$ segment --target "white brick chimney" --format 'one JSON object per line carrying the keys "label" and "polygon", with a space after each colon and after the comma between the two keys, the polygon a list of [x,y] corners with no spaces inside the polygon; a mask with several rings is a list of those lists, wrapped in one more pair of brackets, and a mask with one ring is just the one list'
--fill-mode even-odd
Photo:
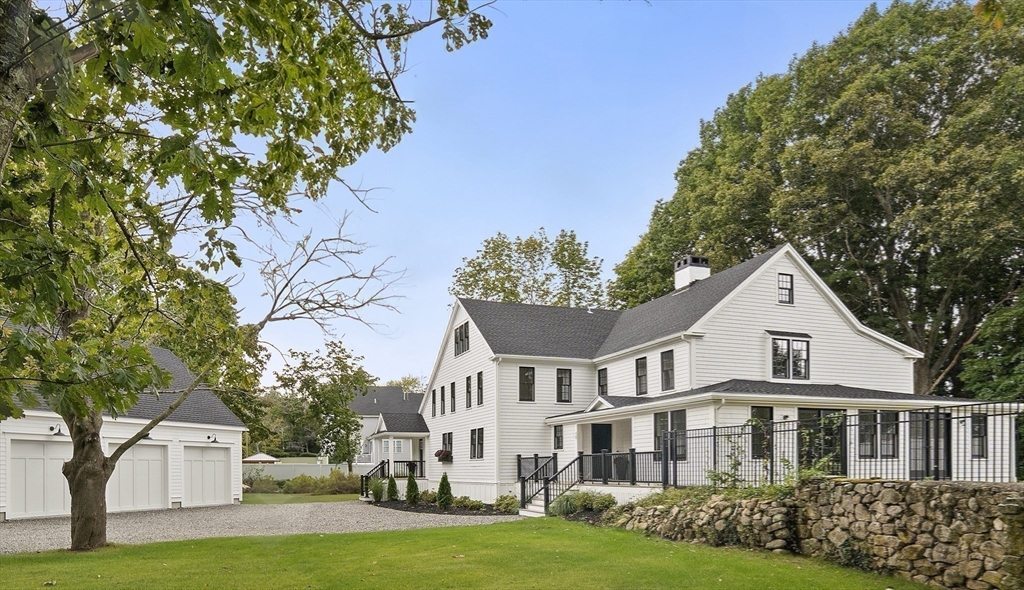
{"label": "white brick chimney", "polygon": [[675,263],[675,289],[680,289],[687,286],[696,281],[708,278],[711,273],[710,266],[707,258],[692,255],[688,255]]}

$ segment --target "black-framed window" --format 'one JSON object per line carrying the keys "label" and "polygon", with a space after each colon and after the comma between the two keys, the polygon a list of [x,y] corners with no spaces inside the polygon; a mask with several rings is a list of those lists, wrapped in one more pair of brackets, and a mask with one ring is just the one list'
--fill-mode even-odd
{"label": "black-framed window", "polygon": [[451,407],[451,413],[455,413],[456,409],[456,383],[452,382],[450,385]]}
{"label": "black-framed window", "polygon": [[858,456],[862,459],[871,459],[876,458],[878,449],[878,412],[875,410],[858,410]]}
{"label": "black-framed window", "polygon": [[597,373],[598,395],[600,396],[604,396],[608,395],[608,385],[607,368],[600,368]]}
{"label": "black-framed window", "polygon": [[654,450],[658,451],[662,450],[662,445],[663,433],[669,429],[669,412],[659,412],[654,414]]}
{"label": "black-framed window", "polygon": [[773,407],[765,406],[751,406],[751,457],[755,459],[762,459],[770,454],[768,430],[773,419]]}
{"label": "black-framed window", "polygon": [[440,390],[441,408],[441,415],[445,415],[446,411],[446,397],[445,386],[441,386]]}
{"label": "black-framed window", "polygon": [[646,357],[639,357],[635,361],[636,395],[640,396],[648,394],[647,383],[647,361]]}
{"label": "black-framed window", "polygon": [[470,459],[479,459],[483,458],[484,446],[484,428],[479,428],[477,429],[472,429],[470,439]]}
{"label": "black-framed window", "polygon": [[445,450],[451,452],[453,451],[453,432],[442,433],[442,450]]}
{"label": "black-framed window", "polygon": [[676,432],[675,449],[674,460],[687,461],[686,418],[686,409],[670,411],[670,429]]}
{"label": "black-framed window", "polygon": [[661,387],[662,391],[668,391],[674,389],[675,385],[674,364],[674,350],[667,350],[660,353],[661,369]]}
{"label": "black-framed window", "polygon": [[792,340],[784,338],[772,338],[771,349],[772,377],[779,379],[809,379],[810,366],[809,353],[809,340]]}
{"label": "black-framed window", "polygon": [[884,459],[898,458],[899,411],[879,411],[880,449],[880,457]]}
{"label": "black-framed window", "polygon": [[431,405],[432,413],[432,417],[436,417],[437,403],[437,392],[435,388],[432,392],[432,407]]}
{"label": "black-framed window", "polygon": [[794,304],[793,279],[793,274],[778,273],[778,302],[785,304]]}
{"label": "black-framed window", "polygon": [[557,369],[556,374],[556,402],[563,403],[572,403],[572,373],[571,369]]}
{"label": "black-framed window", "polygon": [[483,371],[477,373],[477,405],[479,406],[483,404]]}
{"label": "black-framed window", "polygon": [[465,395],[466,397],[466,408],[472,408],[472,376],[467,376],[466,379]]}
{"label": "black-framed window", "polygon": [[529,401],[531,402],[535,400],[535,367],[523,367],[522,365],[519,369],[519,401]]}
{"label": "black-framed window", "polygon": [[564,430],[562,425],[555,425],[553,431],[554,429],[553,440],[553,450],[562,450],[564,443],[564,438],[563,436]]}
{"label": "black-framed window", "polygon": [[973,459],[982,459],[987,458],[988,418],[987,414],[981,413],[973,413],[971,416],[971,453]]}
{"label": "black-framed window", "polygon": [[453,335],[455,356],[458,356],[469,350],[469,323],[468,321],[463,324],[456,327]]}

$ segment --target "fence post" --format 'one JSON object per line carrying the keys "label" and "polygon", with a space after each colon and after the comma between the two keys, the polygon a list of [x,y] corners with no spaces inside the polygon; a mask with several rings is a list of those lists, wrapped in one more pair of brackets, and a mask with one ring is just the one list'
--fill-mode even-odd
{"label": "fence post", "polygon": [[577,470],[578,474],[578,482],[582,483],[584,480],[583,461],[584,451],[578,451],[578,458],[577,456],[578,464]]}
{"label": "fence post", "polygon": [[767,442],[766,449],[762,449],[767,455],[768,460],[769,482],[770,485],[774,485],[774,422],[770,419],[767,423]]}
{"label": "fence post", "polygon": [[717,442],[718,444],[717,429],[717,425],[712,425],[712,470],[717,472],[718,463]]}
{"label": "fence post", "polygon": [[553,475],[558,472],[558,456],[557,452],[553,452],[552,457],[552,466],[549,473]]}
{"label": "fence post", "polygon": [[526,482],[525,477],[519,477],[520,485],[520,502],[521,508],[526,508],[526,498],[525,500],[526,492]]}
{"label": "fence post", "polygon": [[636,459],[636,448],[629,448],[629,471],[630,485],[636,485],[637,476],[636,475],[637,470]]}
{"label": "fence post", "polygon": [[539,458],[538,454],[535,453],[533,456],[533,469],[534,479],[536,482],[537,476],[536,472],[539,468]]}
{"label": "fence post", "polygon": [[939,470],[940,455],[939,451],[940,433],[939,427],[940,419],[940,407],[936,404],[933,409],[932,430],[932,464],[931,477],[938,480],[940,475]]}
{"label": "fence post", "polygon": [[661,452],[661,477],[663,489],[667,489],[669,484],[668,471],[668,435],[667,431],[662,431]]}
{"label": "fence post", "polygon": [[550,504],[550,489],[549,491],[550,478],[544,476],[543,481],[544,485],[543,492],[544,510],[546,516],[547,513],[549,504]]}
{"label": "fence post", "polygon": [[602,449],[601,455],[602,459],[602,484],[607,485],[608,483],[608,472],[610,471],[611,465],[610,457],[608,449]]}
{"label": "fence post", "polygon": [[849,425],[848,418],[849,415],[844,411],[841,417],[841,421],[840,426],[841,430],[840,435],[840,443],[841,447],[840,462],[841,475],[845,477],[849,477],[849,454],[848,443],[849,439],[848,434],[848,429]]}
{"label": "fence post", "polygon": [[517,473],[517,479],[521,478],[522,477],[521,462],[522,455],[517,453],[516,457]]}

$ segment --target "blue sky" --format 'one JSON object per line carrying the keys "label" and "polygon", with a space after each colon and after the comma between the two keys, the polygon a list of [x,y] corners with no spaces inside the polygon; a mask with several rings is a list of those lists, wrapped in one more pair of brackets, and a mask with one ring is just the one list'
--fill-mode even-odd
{"label": "blue sky", "polygon": [[[606,279],[645,229],[654,202],[672,196],[677,163],[698,143],[699,120],[709,118],[730,94],[764,74],[783,72],[791,59],[817,42],[828,42],[861,14],[869,2],[720,2],[500,1],[487,13],[494,23],[489,39],[446,53],[438,30],[428,30],[415,37],[409,49],[409,71],[397,81],[402,97],[413,102],[418,115],[412,133],[388,153],[371,152],[343,174],[349,183],[384,188],[374,193],[373,213],[361,207],[342,186],[335,187],[320,208],[307,208],[289,231],[294,235],[331,231],[325,219],[351,211],[346,232],[372,246],[364,262],[393,257],[388,267],[406,272],[394,291],[398,313],[382,311],[366,314],[379,327],[375,330],[349,320],[335,324],[336,334],[352,352],[365,357],[364,366],[382,381],[407,374],[428,375],[443,337],[452,298],[447,293],[453,270],[495,232],[525,236],[543,226],[551,235],[568,228],[590,244],[590,253],[603,258]],[[263,337],[280,349],[315,349],[325,338],[312,324],[288,323],[268,326]],[[253,321],[264,307],[252,268],[234,290],[243,309],[242,321]],[[270,369],[280,368],[282,361],[276,354]]]}

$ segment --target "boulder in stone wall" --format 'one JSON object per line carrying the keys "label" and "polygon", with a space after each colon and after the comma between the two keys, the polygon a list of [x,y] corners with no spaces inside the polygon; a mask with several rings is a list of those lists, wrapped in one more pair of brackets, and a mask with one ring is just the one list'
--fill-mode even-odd
{"label": "boulder in stone wall", "polygon": [[827,538],[834,546],[838,547],[842,545],[849,539],[850,535],[843,530],[838,528],[835,528],[828,533]]}
{"label": "boulder in stone wall", "polygon": [[1005,557],[1006,553],[1005,549],[998,543],[991,541],[987,541],[980,544],[978,552],[987,557],[997,560],[1001,560]]}
{"label": "boulder in stone wall", "polygon": [[916,536],[916,542],[921,545],[925,547],[932,547],[935,543],[934,537],[927,533],[921,533]]}
{"label": "boulder in stone wall", "polygon": [[886,488],[879,494],[878,501],[886,505],[896,504],[902,501],[903,499],[900,493],[894,489],[890,488]]}
{"label": "boulder in stone wall", "polygon": [[968,578],[977,578],[984,571],[983,562],[979,560],[970,560],[960,563],[959,568],[958,568],[962,574]]}
{"label": "boulder in stone wall", "polygon": [[927,559],[921,559],[913,562],[913,567],[921,574],[927,576],[934,576],[940,573],[939,567],[933,562]]}
{"label": "boulder in stone wall", "polygon": [[800,543],[800,550],[802,554],[810,556],[815,556],[821,551],[821,543],[816,539],[811,538],[809,539],[803,539]]}
{"label": "boulder in stone wall", "polygon": [[951,564],[955,564],[959,562],[961,558],[961,551],[955,546],[943,543],[938,543],[932,550],[931,560],[938,562],[942,562]]}
{"label": "boulder in stone wall", "polygon": [[952,532],[949,527],[943,524],[937,524],[934,529],[933,534],[936,539],[941,542],[945,543],[950,541],[952,537]]}
{"label": "boulder in stone wall", "polygon": [[779,549],[785,548],[787,546],[787,542],[782,539],[776,539],[765,544],[765,548],[770,550]]}
{"label": "boulder in stone wall", "polygon": [[903,547],[900,551],[901,556],[911,561],[919,559],[923,557],[925,552],[925,547],[916,544]]}
{"label": "boulder in stone wall", "polygon": [[865,540],[868,536],[868,523],[861,521],[857,521],[850,524],[850,534],[855,538],[861,540]]}
{"label": "boulder in stone wall", "polygon": [[955,568],[949,568],[943,573],[942,580],[943,587],[952,588],[961,586],[965,580],[964,576],[958,572]]}
{"label": "boulder in stone wall", "polygon": [[998,588],[1002,586],[1004,575],[998,572],[992,571],[988,571],[981,575],[980,580],[997,587]]}
{"label": "boulder in stone wall", "polygon": [[854,507],[853,513],[856,519],[860,521],[871,521],[871,513],[865,505],[857,503]]}
{"label": "boulder in stone wall", "polygon": [[1003,569],[1009,573],[1016,576],[1024,575],[1024,556],[1006,556],[1003,561]]}

